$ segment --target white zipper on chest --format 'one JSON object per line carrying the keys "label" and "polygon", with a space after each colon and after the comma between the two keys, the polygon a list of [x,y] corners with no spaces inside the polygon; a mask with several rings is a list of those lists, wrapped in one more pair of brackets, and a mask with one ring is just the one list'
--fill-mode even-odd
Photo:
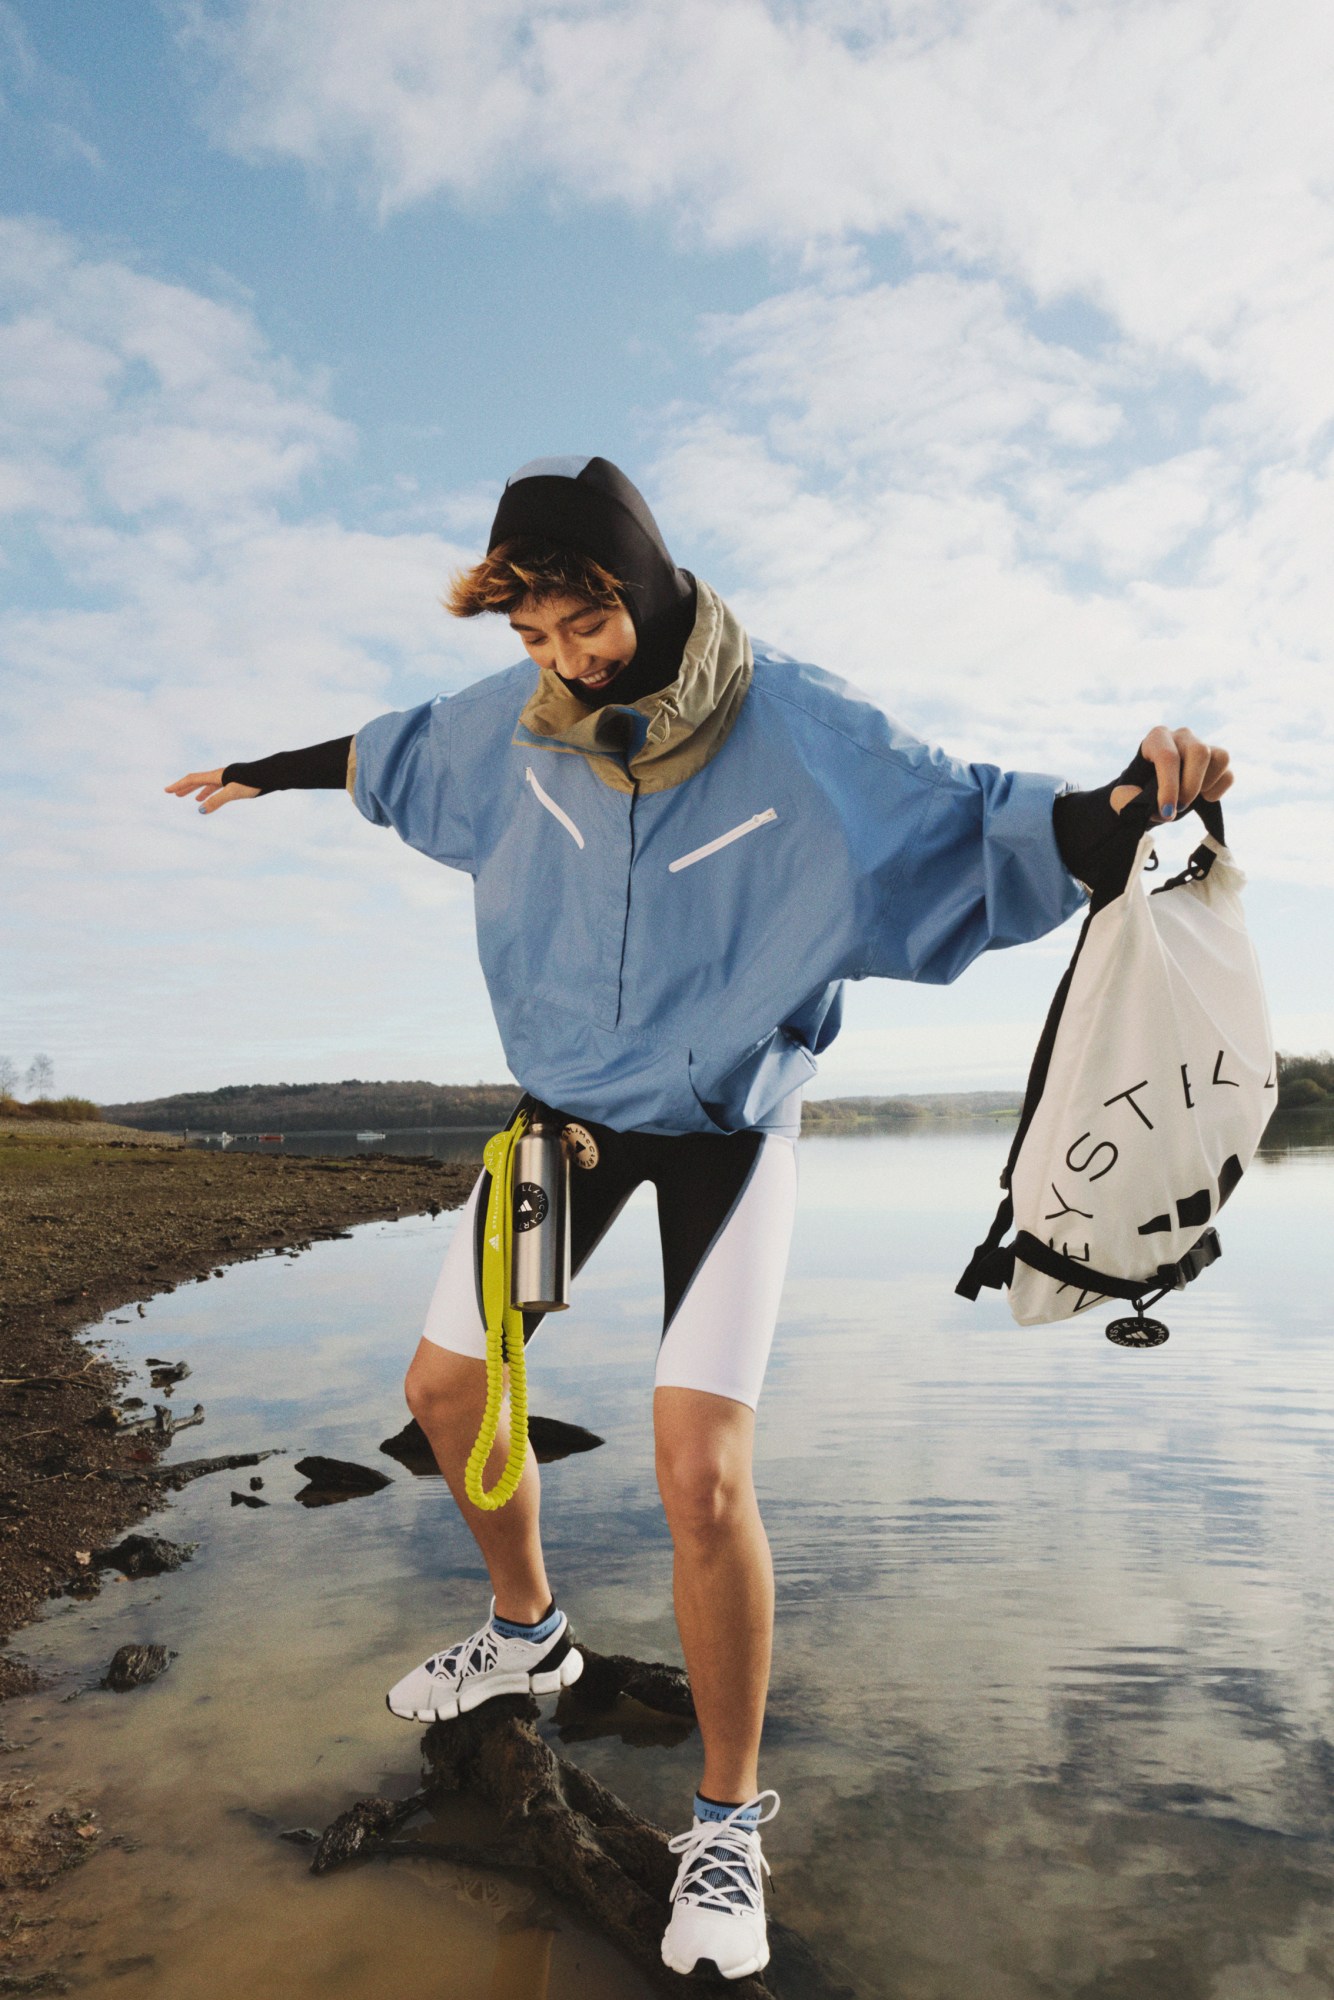
{"label": "white zipper on chest", "polygon": [[778,817],[776,810],[771,807],[726,832],[712,841],[676,859],[669,863],[669,872],[679,872],[711,856],[735,841],[744,837],[764,825],[775,822]]}
{"label": "white zipper on chest", "polygon": [[581,850],[585,847],[584,837],[572,818],[551,798],[538,781],[531,767],[526,767],[526,779],[539,802],[566,830]]}

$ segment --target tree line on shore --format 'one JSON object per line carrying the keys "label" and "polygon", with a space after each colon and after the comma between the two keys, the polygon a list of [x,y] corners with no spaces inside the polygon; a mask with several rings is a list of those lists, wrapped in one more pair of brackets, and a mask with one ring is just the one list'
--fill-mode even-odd
{"label": "tree line on shore", "polygon": [[[182,1093],[153,1100],[104,1105],[100,1110],[77,1098],[24,1105],[0,1096],[0,1116],[97,1116],[146,1130],[214,1132],[309,1132],[354,1130],[495,1129],[509,1120],[517,1097],[513,1084],[437,1085],[425,1081],[379,1082],[352,1079],[331,1083],[226,1086],[214,1091]],[[808,1099],[803,1109],[803,1127],[811,1131],[834,1131],[872,1124],[965,1116],[999,1116],[1018,1112],[1021,1090]],[[1279,1109],[1292,1110],[1334,1104],[1334,1056],[1327,1051],[1312,1056],[1278,1055]]]}

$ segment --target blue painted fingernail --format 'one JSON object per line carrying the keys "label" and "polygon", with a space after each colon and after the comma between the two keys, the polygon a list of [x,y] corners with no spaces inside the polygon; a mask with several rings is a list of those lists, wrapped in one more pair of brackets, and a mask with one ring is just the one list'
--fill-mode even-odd
{"label": "blue painted fingernail", "polygon": [[1169,820],[1175,817],[1176,807],[1174,803],[1169,803],[1162,807],[1162,816],[1165,820]]}
{"label": "blue painted fingernail", "polygon": [[201,814],[206,814],[207,808],[203,805],[197,806],[197,811]]}

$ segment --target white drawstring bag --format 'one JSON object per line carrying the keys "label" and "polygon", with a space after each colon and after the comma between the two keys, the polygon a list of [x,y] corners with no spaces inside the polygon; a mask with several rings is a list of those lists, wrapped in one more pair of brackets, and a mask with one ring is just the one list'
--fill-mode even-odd
{"label": "white drawstring bag", "polygon": [[[1181,1289],[1222,1253],[1213,1222],[1249,1164],[1277,1100],[1277,1077],[1267,1005],[1239,894],[1245,880],[1225,845],[1221,808],[1198,802],[1207,835],[1182,873],[1149,893],[1144,875],[1155,866],[1153,833],[1141,832],[1123,885],[1105,884],[1095,897],[1043,1031],[1002,1185],[1007,1191],[987,1239],[977,1249],[956,1290],[975,1300],[982,1285],[1006,1286],[1013,1317],[1023,1326],[1056,1322],[1113,1301],[1132,1300],[1136,1316],[1109,1325],[1108,1336],[1132,1346],[1157,1345],[1168,1333],[1143,1308],[1168,1290]],[[1146,825],[1153,805],[1136,800],[1122,816],[1129,832]]]}

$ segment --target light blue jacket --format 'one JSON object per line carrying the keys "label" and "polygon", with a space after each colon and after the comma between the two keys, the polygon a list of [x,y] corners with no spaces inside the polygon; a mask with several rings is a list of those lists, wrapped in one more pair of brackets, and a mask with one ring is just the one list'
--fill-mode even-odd
{"label": "light blue jacket", "polygon": [[473,875],[480,956],[508,1062],[522,1087],[551,1106],[621,1129],[667,1133],[797,1129],[801,1091],[840,1026],[843,981],[875,976],[946,984],[983,951],[1036,939],[1062,922],[1083,898],[1056,851],[1051,810],[1059,779],[955,762],[904,731],[868,700],[829,674],[756,646],[754,678],[723,748],[683,783],[653,792],[610,790],[587,760],[517,726],[538,674],[527,661],[450,696],[376,719],[356,734],[355,803],[428,857]]}

